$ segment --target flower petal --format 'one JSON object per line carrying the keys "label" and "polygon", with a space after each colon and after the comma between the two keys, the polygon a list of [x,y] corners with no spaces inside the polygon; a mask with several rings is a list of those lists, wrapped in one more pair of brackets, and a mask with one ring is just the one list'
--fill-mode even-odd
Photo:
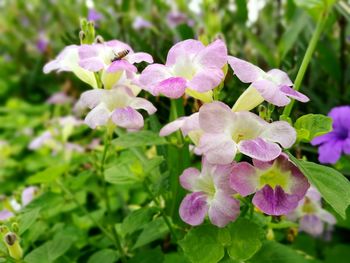
{"label": "flower petal", "polygon": [[323,209],[321,209],[318,213],[319,218],[324,222],[325,222],[331,225],[335,225],[336,223],[336,218],[329,212]]}
{"label": "flower petal", "polygon": [[209,218],[212,223],[213,224],[219,227],[223,227],[225,226],[230,222],[235,220],[238,216],[240,212],[240,205],[238,200],[233,198],[232,196],[228,195],[221,191],[217,191],[214,196],[210,203],[208,212]]}
{"label": "flower petal", "polygon": [[229,182],[231,188],[238,192],[240,195],[245,196],[255,193],[259,185],[259,178],[256,172],[256,170],[253,166],[246,162],[241,162],[234,165],[231,171]]}
{"label": "flower petal", "polygon": [[203,154],[207,160],[211,163],[216,164],[228,164],[232,162],[235,156],[237,151],[235,142],[231,138],[229,135],[223,134],[217,134],[205,133],[200,137],[199,145],[196,150],[198,154]]}
{"label": "flower petal", "polygon": [[30,203],[33,199],[37,190],[37,187],[31,186],[24,189],[21,195],[22,206],[25,206]]}
{"label": "flower petal", "polygon": [[195,226],[201,224],[204,220],[208,210],[208,206],[206,201],[207,197],[206,195],[201,192],[195,192],[197,193],[187,194],[185,197],[182,201],[180,205],[179,212],[181,219],[188,224]]}
{"label": "flower petal", "polygon": [[143,52],[138,52],[134,53],[131,53],[127,55],[126,59],[129,63],[133,64],[138,63],[145,62],[149,63],[153,63],[153,59],[151,55],[147,53]]}
{"label": "flower petal", "polygon": [[234,73],[242,82],[247,83],[251,83],[261,78],[265,73],[263,70],[256,66],[246,61],[237,58],[232,56],[228,56],[228,62],[232,69],[233,69]]}
{"label": "flower petal", "polygon": [[232,111],[236,112],[241,111],[249,111],[253,109],[264,101],[264,99],[256,89],[251,85],[240,95],[240,96],[237,100],[232,108]]}
{"label": "flower petal", "polygon": [[133,65],[128,62],[127,60],[121,59],[122,60],[117,60],[113,62],[112,63],[107,69],[107,72],[110,73],[124,70],[127,72],[131,72],[135,73],[137,72],[137,68]]}
{"label": "flower petal", "polygon": [[153,65],[148,65],[142,72],[140,76],[138,81],[140,85],[142,85],[144,89],[155,95],[153,90],[160,82],[173,76],[170,73],[168,68],[163,65],[159,64],[151,64]]}
{"label": "flower petal", "polygon": [[252,84],[253,87],[257,89],[263,98],[267,101],[277,106],[281,107],[286,105],[289,104],[290,100],[286,95],[287,94],[283,93],[275,83],[269,80],[265,79],[261,79],[254,81]]}
{"label": "flower petal", "polygon": [[105,64],[104,66],[103,60],[99,57],[99,53],[103,50],[103,45],[97,44],[93,44],[95,45],[84,45],[80,46],[78,50],[79,58],[79,65],[83,68],[89,71],[96,72],[100,70],[104,69]]}
{"label": "flower petal", "polygon": [[296,140],[296,132],[294,128],[287,122],[283,121],[277,121],[267,125],[262,132],[259,137],[272,142],[276,142],[283,146],[284,148],[288,148],[292,146]]}
{"label": "flower petal", "polygon": [[180,183],[183,188],[190,191],[195,191],[195,189],[194,185],[200,174],[200,172],[198,169],[194,168],[191,167],[184,170],[180,177]]}
{"label": "flower petal", "polygon": [[336,134],[332,132],[329,132],[329,133],[319,136],[315,137],[311,142],[311,143],[313,146],[320,145],[320,144],[335,140],[336,140]]}
{"label": "flower petal", "polygon": [[166,136],[178,130],[182,127],[184,122],[186,118],[187,117],[182,117],[178,119],[169,123],[163,127],[160,131],[159,135],[162,136]]}
{"label": "flower petal", "polygon": [[180,98],[185,93],[186,85],[186,80],[180,77],[172,77],[161,81],[154,89],[152,94],[157,95],[161,94],[167,97],[175,99]]}
{"label": "flower petal", "polygon": [[204,104],[199,111],[199,120],[200,128],[205,132],[212,133],[216,133],[223,132],[230,129],[233,123],[234,119],[234,114],[229,107],[225,104],[221,102],[216,101],[216,102]]}
{"label": "flower petal", "polygon": [[99,105],[94,108],[89,112],[85,118],[84,122],[91,128],[94,129],[98,126],[100,126],[105,125],[108,121],[110,117],[111,113],[107,108],[104,103],[100,103]]}
{"label": "flower petal", "polygon": [[325,143],[320,146],[319,145],[318,152],[319,154],[318,159],[320,163],[327,164],[334,164],[340,159],[342,150],[342,142],[337,140],[333,140]]}
{"label": "flower petal", "polygon": [[200,51],[205,49],[205,47],[201,42],[197,40],[190,39],[183,41],[179,42],[172,47],[169,51],[167,56],[166,65],[166,66],[170,66],[174,65],[179,57],[184,57],[184,56],[188,57],[192,57]]}
{"label": "flower petal", "polygon": [[268,142],[260,138],[255,138],[257,139],[247,140],[243,140],[238,143],[238,148],[240,152],[252,158],[257,159],[263,161],[270,161],[276,158],[280,155],[281,151],[281,148],[275,143]]}
{"label": "flower petal", "polygon": [[0,221],[4,221],[14,216],[14,214],[10,211],[6,209],[2,210],[0,212]]}
{"label": "flower petal", "polygon": [[308,102],[310,99],[308,97],[301,93],[297,91],[290,87],[286,86],[282,86],[281,88],[280,86],[280,91],[281,91],[289,97],[290,97],[296,100],[303,102]]}
{"label": "flower petal", "polygon": [[154,114],[157,110],[152,103],[147,100],[143,98],[142,98],[134,97],[136,98],[132,98],[129,104],[129,106],[135,109],[141,109],[146,110],[149,115]]}
{"label": "flower petal", "polygon": [[261,190],[257,191],[252,201],[255,206],[256,206],[265,213],[271,215],[283,215],[291,212],[297,207],[299,199],[297,196],[293,195],[286,194],[280,186],[276,186],[274,190],[269,185],[265,185]]}
{"label": "flower petal", "polygon": [[286,72],[283,71],[278,69],[273,69],[267,72],[267,74],[271,77],[272,77],[274,81],[280,85],[287,86],[293,86],[293,82],[290,79]]}
{"label": "flower petal", "polygon": [[188,87],[196,91],[203,93],[213,89],[219,85],[223,79],[224,78],[224,74],[221,68],[205,68],[205,69],[198,71],[194,76],[188,83]]}
{"label": "flower petal", "polygon": [[89,90],[82,93],[79,100],[83,105],[91,109],[97,106],[102,100],[106,93],[106,90],[100,89],[95,89],[93,90]]}
{"label": "flower petal", "polygon": [[299,230],[302,231],[303,231],[311,235],[316,237],[321,235],[323,233],[324,227],[324,223],[315,215],[306,215],[302,217],[299,224]]}
{"label": "flower petal", "polygon": [[221,69],[227,62],[227,49],[226,45],[223,40],[218,39],[210,44],[200,51],[198,53],[194,58],[194,63],[201,65],[202,67],[211,68],[216,68]]}
{"label": "flower petal", "polygon": [[144,124],[143,116],[138,112],[134,109],[128,106],[129,107],[120,108],[116,109],[112,114],[112,121],[117,125],[121,127],[125,128],[129,130],[138,130],[142,128]]}

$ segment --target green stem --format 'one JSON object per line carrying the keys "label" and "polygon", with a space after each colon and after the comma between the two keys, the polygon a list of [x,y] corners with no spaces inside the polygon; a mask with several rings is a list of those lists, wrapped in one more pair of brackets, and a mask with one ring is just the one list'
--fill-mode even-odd
{"label": "green stem", "polygon": [[[326,8],[320,15],[319,19],[318,20],[316,28],[310,41],[307,49],[296,77],[294,84],[294,88],[297,92],[300,88],[300,86],[308,66],[312,57],[313,52],[314,52],[319,39],[322,32],[324,28],[328,15],[328,8]],[[287,117],[289,116],[292,110],[295,101],[293,100],[284,108],[283,115]]]}
{"label": "green stem", "polygon": [[[108,128],[106,131],[104,142],[104,148],[100,165],[100,172],[103,188],[103,195],[105,200],[107,212],[107,216],[111,216],[112,215],[112,211],[109,198],[107,185],[105,180],[104,179],[105,162],[107,157],[109,147],[111,142],[110,141],[111,137],[110,139]],[[116,242],[117,248],[119,250],[121,257],[121,259],[123,263],[127,262],[125,252],[121,244],[120,238],[113,224],[110,228],[113,236]]]}

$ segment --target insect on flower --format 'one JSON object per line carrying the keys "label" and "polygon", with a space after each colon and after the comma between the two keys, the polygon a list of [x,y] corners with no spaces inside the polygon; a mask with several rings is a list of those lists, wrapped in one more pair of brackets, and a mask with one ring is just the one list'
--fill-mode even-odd
{"label": "insect on flower", "polygon": [[129,54],[130,51],[126,49],[124,50],[123,50],[119,52],[116,54],[114,52],[115,57],[110,61],[112,62],[116,62],[114,61],[120,60]]}

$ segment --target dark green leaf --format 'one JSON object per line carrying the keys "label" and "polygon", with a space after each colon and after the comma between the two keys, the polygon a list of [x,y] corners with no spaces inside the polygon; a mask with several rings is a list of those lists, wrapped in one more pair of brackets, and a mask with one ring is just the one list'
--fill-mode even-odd
{"label": "dark green leaf", "polygon": [[104,249],[94,253],[88,260],[87,263],[113,263],[117,261],[119,257],[118,253],[114,250],[110,249]]}
{"label": "dark green leaf", "polygon": [[121,226],[121,230],[124,235],[133,233],[134,232],[144,227],[151,219],[154,214],[156,209],[151,207],[145,207],[147,208],[142,208],[135,211],[134,211],[125,218]]}

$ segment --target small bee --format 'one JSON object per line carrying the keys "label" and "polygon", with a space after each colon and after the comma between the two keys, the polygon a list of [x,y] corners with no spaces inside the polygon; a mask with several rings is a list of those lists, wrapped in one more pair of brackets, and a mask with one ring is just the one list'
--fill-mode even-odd
{"label": "small bee", "polygon": [[121,59],[128,55],[130,51],[126,49],[124,50],[123,50],[119,52],[116,54],[114,52],[115,57],[110,61],[113,62]]}

